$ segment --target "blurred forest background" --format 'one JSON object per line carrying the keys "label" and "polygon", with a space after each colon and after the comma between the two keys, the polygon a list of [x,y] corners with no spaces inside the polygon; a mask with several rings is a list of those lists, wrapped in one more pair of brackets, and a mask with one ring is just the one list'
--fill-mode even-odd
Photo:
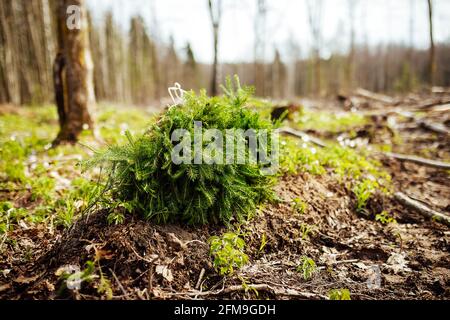
{"label": "blurred forest background", "polygon": [[[94,68],[94,88],[97,101],[111,101],[127,104],[144,105],[156,102],[167,95],[167,87],[177,82],[190,89],[207,88],[210,93],[217,93],[217,83],[222,83],[227,75],[238,74],[243,83],[255,86],[258,96],[280,99],[309,95],[324,96],[345,92],[361,87],[375,92],[400,93],[419,90],[428,86],[450,86],[450,41],[435,41],[433,32],[437,31],[433,23],[437,16],[442,20],[442,12],[437,12],[443,1],[413,0],[404,1],[405,30],[410,30],[406,40],[377,43],[371,43],[364,37],[365,27],[358,24],[371,10],[372,1],[362,0],[339,1],[339,5],[345,5],[346,18],[340,20],[341,29],[337,30],[335,39],[324,39],[323,26],[327,24],[323,16],[323,10],[333,8],[338,2],[321,0],[312,1],[304,0],[306,10],[301,17],[307,17],[308,28],[299,32],[310,34],[312,40],[307,46],[293,38],[284,46],[276,47],[270,40],[273,24],[267,23],[267,17],[276,2],[268,0],[249,0],[236,2],[232,0],[201,1],[201,7],[210,16],[210,43],[216,50],[210,62],[197,61],[197,54],[189,42],[177,45],[177,34],[183,33],[183,28],[166,37],[159,34],[157,9],[152,11],[154,1],[145,1],[146,9],[154,18],[151,24],[139,14],[134,14],[126,19],[116,17],[108,6],[100,8],[92,0],[87,2],[89,13],[89,39]],[[57,38],[55,12],[56,0],[1,0],[0,5],[0,103],[25,104],[38,104],[52,101],[54,96],[52,69],[57,50]],[[248,2],[252,3],[252,29],[239,31],[254,34],[252,59],[228,62],[220,60],[221,18],[233,2],[233,10],[249,10]],[[428,21],[427,30],[419,30],[428,35],[428,45],[416,45],[418,11]],[[118,12],[126,2],[120,0],[111,1]],[[390,24],[389,7],[380,25]],[[417,10],[418,6],[427,10]],[[132,0],[127,5],[134,5]],[[390,30],[394,33],[400,30]]]}

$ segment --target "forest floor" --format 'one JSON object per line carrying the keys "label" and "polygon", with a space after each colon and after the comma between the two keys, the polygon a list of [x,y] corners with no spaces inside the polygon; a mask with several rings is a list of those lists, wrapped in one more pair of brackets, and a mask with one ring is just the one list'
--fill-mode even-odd
{"label": "forest floor", "polygon": [[[285,125],[328,143],[325,148],[291,137],[284,137],[280,176],[275,189],[279,201],[262,205],[252,218],[231,230],[245,241],[244,253],[250,258],[246,265],[225,276],[219,275],[211,257],[209,238],[231,232],[229,228],[217,226],[156,225],[130,213],[121,224],[108,224],[105,209],[83,216],[79,215],[99,193],[100,171],[81,172],[78,162],[93,155],[89,148],[124,142],[124,129],[140,133],[155,117],[145,110],[101,107],[97,117],[97,138],[84,134],[79,145],[50,148],[51,139],[56,136],[58,123],[53,106],[15,108],[8,106],[0,107],[0,299],[213,299],[218,298],[243,299],[345,299],[349,293],[351,299],[450,299],[450,228],[438,221],[427,218],[396,201],[392,194],[399,191],[441,213],[450,215],[450,170],[395,159],[389,155],[394,153],[450,162],[450,109],[448,105],[429,105],[433,95],[403,97],[399,102],[387,104],[360,98],[340,103],[332,101],[304,101],[305,108],[292,114]],[[81,289],[70,290],[66,274],[68,266],[80,271]]]}

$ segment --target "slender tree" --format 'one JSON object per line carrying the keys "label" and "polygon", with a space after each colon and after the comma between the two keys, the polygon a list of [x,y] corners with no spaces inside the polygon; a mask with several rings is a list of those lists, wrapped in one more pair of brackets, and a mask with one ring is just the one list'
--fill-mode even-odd
{"label": "slender tree", "polygon": [[322,16],[323,0],[307,0],[308,13],[309,23],[312,35],[313,45],[314,74],[315,83],[314,86],[314,91],[317,95],[321,93],[321,56],[322,34]]}
{"label": "slender tree", "polygon": [[436,63],[436,54],[434,38],[434,34],[433,13],[433,1],[431,0],[427,0],[428,6],[429,31],[430,42],[429,57],[429,81],[430,85],[435,85],[436,79],[437,64]]}
{"label": "slender tree", "polygon": [[59,0],[56,14],[57,20],[58,42],[58,50],[54,64],[54,76],[55,98],[59,117],[60,127],[60,131],[54,142],[54,145],[67,142],[72,143],[76,142],[80,133],[85,129],[92,129],[93,122],[89,112],[89,107],[96,102],[93,87],[93,66],[89,47],[88,26],[87,14],[84,0]]}
{"label": "slender tree", "polygon": [[346,76],[347,84],[348,89],[351,89],[353,86],[354,79],[355,47],[355,14],[358,4],[358,0],[348,0],[348,18],[350,26],[350,41],[348,59],[347,72]]}
{"label": "slender tree", "polygon": [[213,32],[213,36],[214,56],[212,69],[211,88],[211,94],[216,96],[218,92],[217,88],[218,68],[218,53],[219,35],[219,31],[222,13],[222,0],[208,0],[208,5],[212,26]]}
{"label": "slender tree", "polygon": [[185,50],[186,58],[186,60],[183,66],[183,77],[182,77],[185,82],[184,86],[185,85],[187,89],[191,90],[197,90],[199,86],[198,83],[198,67],[196,59],[190,43],[187,43]]}
{"label": "slender tree", "polygon": [[172,35],[170,38],[169,44],[170,43],[165,57],[165,61],[167,76],[166,81],[167,79],[166,86],[171,85],[175,82],[181,81],[180,80],[181,68],[181,64],[177,51],[175,47],[175,40]]}
{"label": "slender tree", "polygon": [[286,92],[286,68],[281,59],[281,56],[277,48],[275,54],[274,60],[271,67],[271,77],[272,90],[271,94],[273,98],[277,98],[279,99],[284,97]]}
{"label": "slender tree", "polygon": [[255,38],[254,45],[254,81],[256,89],[256,93],[261,96],[266,96],[266,77],[265,62],[266,40],[266,28],[267,6],[266,0],[257,0],[257,10],[255,18],[254,31]]}

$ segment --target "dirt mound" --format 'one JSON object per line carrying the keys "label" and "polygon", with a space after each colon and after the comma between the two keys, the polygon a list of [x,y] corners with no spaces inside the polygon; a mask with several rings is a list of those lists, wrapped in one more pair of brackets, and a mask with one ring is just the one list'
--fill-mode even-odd
{"label": "dirt mound", "polygon": [[130,217],[121,225],[109,225],[106,220],[106,213],[98,212],[77,222],[72,228],[63,233],[61,237],[53,247],[34,265],[45,267],[45,273],[33,269],[21,278],[34,280],[33,276],[39,275],[38,279],[24,288],[22,298],[37,298],[36,293],[44,294],[46,298],[88,298],[90,294],[96,294],[97,283],[83,283],[81,293],[77,293],[59,290],[62,286],[62,282],[56,274],[58,269],[69,266],[82,270],[88,261],[96,262],[96,266],[106,278],[110,279],[114,295],[124,298],[131,297],[140,298],[158,297],[158,288],[163,286],[165,291],[174,293],[193,288],[202,268],[213,274],[207,241],[213,231],[205,227],[192,228],[178,225],[157,226],[136,217]]}

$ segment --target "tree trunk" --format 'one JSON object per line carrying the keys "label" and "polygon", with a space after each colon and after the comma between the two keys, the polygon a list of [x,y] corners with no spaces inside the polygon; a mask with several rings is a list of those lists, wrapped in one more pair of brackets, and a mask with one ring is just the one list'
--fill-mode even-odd
{"label": "tree trunk", "polygon": [[317,95],[321,95],[322,90],[321,85],[322,80],[321,79],[321,59],[320,52],[321,51],[317,50],[315,56],[314,66],[315,80],[315,92]]}
{"label": "tree trunk", "polygon": [[356,0],[348,0],[348,11],[349,15],[348,18],[350,26],[350,45],[349,49],[347,66],[346,75],[346,81],[347,91],[350,92],[353,88],[354,83],[355,61],[355,15],[356,7],[358,3]]}
{"label": "tree trunk", "polygon": [[218,28],[214,26],[214,57],[212,74],[211,87],[211,95],[213,96],[217,95],[217,79],[218,59]]}
{"label": "tree trunk", "polygon": [[[89,46],[87,19],[87,15],[83,0],[59,0],[59,5],[57,9],[58,45],[58,52],[54,64],[54,79],[55,99],[57,106],[60,123],[60,131],[53,144],[56,145],[66,142],[72,143],[76,142],[80,133],[85,129],[92,129],[93,122],[89,112],[89,108],[95,101],[93,86],[93,69]],[[81,11],[81,19],[78,28],[69,29],[67,25],[67,8],[71,5],[75,5],[79,7]]]}
{"label": "tree trunk", "polygon": [[212,0],[208,0],[208,3],[211,20],[213,30],[214,48],[214,59],[212,68],[211,91],[211,95],[216,96],[218,93],[217,87],[218,67],[218,50],[219,34],[219,30],[221,15],[221,0],[217,0],[217,4],[213,5]]}
{"label": "tree trunk", "polygon": [[430,86],[434,86],[436,82],[436,68],[437,70],[436,60],[435,45],[434,40],[433,19],[433,5],[432,0],[428,0],[428,6],[429,28],[430,44],[429,55],[430,53],[429,62],[429,76]]}
{"label": "tree trunk", "polygon": [[310,27],[312,33],[313,41],[313,50],[314,54],[313,59],[313,75],[314,81],[312,85],[314,89],[314,93],[317,95],[321,95],[321,57],[322,35],[321,26],[322,18],[322,14],[323,0],[317,0],[313,1],[307,1],[308,14]]}

